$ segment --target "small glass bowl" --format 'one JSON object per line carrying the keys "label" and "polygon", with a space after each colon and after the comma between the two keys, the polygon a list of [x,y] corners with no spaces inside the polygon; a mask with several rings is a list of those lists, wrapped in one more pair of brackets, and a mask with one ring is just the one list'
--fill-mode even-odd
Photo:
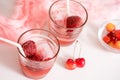
{"label": "small glass bowl", "polygon": [[120,20],[118,19],[113,19],[115,20],[110,20],[103,23],[101,27],[99,28],[98,33],[98,39],[99,41],[102,45],[104,47],[108,50],[112,52],[119,53],[120,53],[120,49],[114,48],[103,41],[103,37],[106,35],[107,35],[108,32],[107,32],[106,28],[105,28],[108,23],[110,23],[114,24],[116,29],[120,29]]}

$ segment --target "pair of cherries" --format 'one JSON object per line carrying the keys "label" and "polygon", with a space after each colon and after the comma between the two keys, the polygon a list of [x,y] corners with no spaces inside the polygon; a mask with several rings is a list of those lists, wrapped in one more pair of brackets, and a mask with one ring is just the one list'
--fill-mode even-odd
{"label": "pair of cherries", "polygon": [[70,58],[66,61],[66,68],[70,70],[72,70],[76,68],[76,67],[80,68],[84,67],[85,63],[85,59],[83,58],[78,58],[74,60]]}
{"label": "pair of cherries", "polygon": [[[68,58],[66,62],[65,67],[70,70],[72,70],[78,67],[79,68],[83,68],[85,65],[85,59],[83,58],[79,58],[81,57],[74,59],[75,58],[71,59],[73,58]],[[75,54],[75,49],[78,42],[77,40],[76,42],[74,50],[74,53],[72,54]],[[79,55],[80,57],[80,52]],[[74,55],[73,56],[74,58]]]}

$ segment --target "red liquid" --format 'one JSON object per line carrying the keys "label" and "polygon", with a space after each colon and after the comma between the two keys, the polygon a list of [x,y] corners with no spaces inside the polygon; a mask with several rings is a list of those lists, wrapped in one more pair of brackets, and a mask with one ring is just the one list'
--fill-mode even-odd
{"label": "red liquid", "polygon": [[51,48],[52,48],[46,40],[43,40],[42,42],[42,40],[37,43],[34,42],[34,41],[28,40],[30,41],[26,41],[22,46],[26,54],[26,57],[20,56],[19,55],[19,59],[22,70],[27,77],[35,79],[39,79],[44,77],[50,70],[52,67],[54,63],[55,58],[53,59],[50,58],[54,55],[54,54]]}
{"label": "red liquid", "polygon": [[27,77],[35,79],[39,79],[45,77],[43,76],[47,76],[45,75],[50,71],[51,67],[50,67],[46,69],[37,69],[30,66],[25,65],[20,62],[21,67],[23,72]]}
{"label": "red liquid", "polygon": [[[79,35],[82,30],[82,26],[81,26],[83,23],[81,17],[77,16],[72,16],[68,17],[62,20],[59,20],[55,21],[57,22],[55,23],[60,24],[58,25],[55,24],[51,22],[50,24],[51,24],[49,29],[50,29],[51,32],[56,35],[60,43],[60,45],[65,46],[71,45],[76,39]],[[60,25],[61,25],[62,26],[58,26]]]}
{"label": "red liquid", "polygon": [[75,40],[70,40],[72,41],[66,40],[59,39],[59,43],[63,46],[67,46],[72,44]]}

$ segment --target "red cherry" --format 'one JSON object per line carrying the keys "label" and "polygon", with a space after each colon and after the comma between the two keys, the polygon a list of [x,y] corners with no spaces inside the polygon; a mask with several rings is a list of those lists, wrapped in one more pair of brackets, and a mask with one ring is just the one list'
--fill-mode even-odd
{"label": "red cherry", "polygon": [[116,30],[115,33],[116,37],[120,40],[120,30]]}
{"label": "red cherry", "polygon": [[104,36],[103,39],[106,43],[109,43],[110,41],[110,37],[108,36]]}
{"label": "red cherry", "polygon": [[115,34],[116,30],[114,30],[112,31],[107,33],[107,36],[111,38],[111,37],[115,37]]}
{"label": "red cherry", "polygon": [[66,62],[66,68],[70,70],[72,70],[76,68],[76,64],[74,60],[72,59],[68,59]]}
{"label": "red cherry", "polygon": [[83,58],[78,58],[75,60],[77,67],[81,68],[85,66],[85,59]]}

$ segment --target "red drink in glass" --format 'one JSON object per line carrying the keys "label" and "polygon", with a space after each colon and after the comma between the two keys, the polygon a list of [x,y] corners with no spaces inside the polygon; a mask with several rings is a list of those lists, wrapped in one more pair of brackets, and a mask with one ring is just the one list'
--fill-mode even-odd
{"label": "red drink in glass", "polygon": [[59,41],[61,46],[69,45],[73,43],[79,35],[83,28],[83,25],[87,22],[88,16],[87,10],[85,8],[82,4],[76,1],[72,0],[69,1],[70,10],[69,11],[69,15],[67,9],[67,5],[66,0],[60,0],[55,2],[50,6],[49,11],[49,15],[50,19],[49,28],[52,33],[55,34]]}
{"label": "red drink in glass", "polygon": [[48,73],[51,68],[45,69],[38,69],[28,66],[27,66],[20,62],[21,67],[25,75],[31,78],[42,78]]}
{"label": "red drink in glass", "polygon": [[60,46],[58,41],[56,37],[52,34],[49,32],[45,30],[39,29],[33,29],[29,30],[25,32],[19,37],[18,42],[19,43],[21,44],[25,54],[25,56],[19,51],[20,52],[19,57],[19,59],[22,70],[26,76],[27,76],[34,79],[39,79],[45,77],[49,71],[50,71],[53,66],[59,51]]}

